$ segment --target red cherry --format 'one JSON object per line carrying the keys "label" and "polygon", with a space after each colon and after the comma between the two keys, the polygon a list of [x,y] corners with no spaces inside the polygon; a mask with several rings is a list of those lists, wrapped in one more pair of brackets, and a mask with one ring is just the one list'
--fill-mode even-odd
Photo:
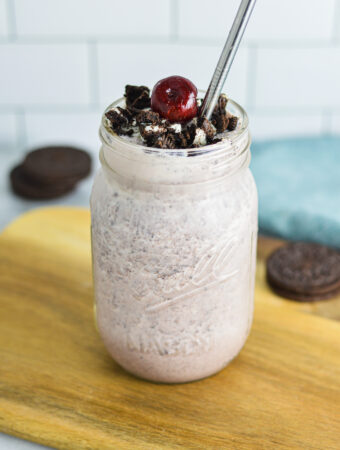
{"label": "red cherry", "polygon": [[183,123],[188,121],[197,116],[198,111],[196,98],[197,96],[197,87],[189,80],[180,76],[170,76],[157,82],[153,89],[151,97],[151,108],[153,111],[158,113],[164,118],[171,122],[176,122]]}

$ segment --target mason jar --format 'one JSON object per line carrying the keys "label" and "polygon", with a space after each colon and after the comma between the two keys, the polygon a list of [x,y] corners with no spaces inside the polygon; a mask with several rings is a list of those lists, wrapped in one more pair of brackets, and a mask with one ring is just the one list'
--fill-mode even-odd
{"label": "mason jar", "polygon": [[[257,233],[257,193],[253,177],[249,169],[250,153],[250,140],[247,114],[237,103],[229,100],[227,109],[239,118],[237,130],[227,132],[222,142],[188,150],[175,150],[144,147],[127,138],[119,137],[110,130],[103,115],[100,131],[102,146],[100,152],[101,169],[96,176],[91,196],[92,244],[96,318],[99,332],[107,349],[116,362],[132,374],[156,382],[175,383],[192,381],[212,375],[223,368],[239,353],[247,338],[252,323]],[[109,106],[108,110],[123,103],[122,99]]]}

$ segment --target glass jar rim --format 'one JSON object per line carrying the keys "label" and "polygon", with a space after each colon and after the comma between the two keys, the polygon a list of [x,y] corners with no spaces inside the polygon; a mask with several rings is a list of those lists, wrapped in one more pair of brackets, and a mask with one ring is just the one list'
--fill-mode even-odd
{"label": "glass jar rim", "polygon": [[[228,105],[231,105],[236,114],[240,120],[240,126],[233,131],[226,132],[226,138],[217,143],[196,148],[182,149],[163,149],[152,147],[132,142],[126,138],[122,137],[117,134],[107,126],[106,112],[120,105],[124,100],[124,96],[109,105],[104,111],[101,121],[101,126],[99,131],[99,135],[102,142],[110,147],[116,144],[121,147],[125,147],[135,153],[142,153],[157,156],[187,157],[189,153],[192,156],[205,156],[212,155],[217,156],[220,152],[227,153],[228,152],[228,146],[232,152],[233,145],[242,140],[248,132],[248,128],[249,122],[247,113],[238,103],[231,99],[228,99]],[[205,91],[199,90],[198,92],[204,96]],[[226,145],[228,140],[231,145]]]}

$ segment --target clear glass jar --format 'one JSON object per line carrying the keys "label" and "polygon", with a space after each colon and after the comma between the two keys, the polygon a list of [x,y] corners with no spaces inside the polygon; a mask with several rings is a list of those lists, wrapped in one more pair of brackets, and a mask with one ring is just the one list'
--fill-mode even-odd
{"label": "clear glass jar", "polygon": [[[250,159],[248,121],[245,111],[235,103],[229,100],[228,109],[240,118],[238,128],[220,143],[191,150],[168,150],[144,147],[115,135],[107,128],[104,115],[100,130],[102,145],[100,156],[102,167],[95,179],[91,197],[93,267],[97,323],[100,334],[108,350],[117,363],[130,372],[145,379],[167,383],[186,382],[204,378],[222,369],[239,353],[247,338],[252,323],[257,233],[257,193],[254,180],[248,167]],[[121,99],[108,107],[121,105]]]}

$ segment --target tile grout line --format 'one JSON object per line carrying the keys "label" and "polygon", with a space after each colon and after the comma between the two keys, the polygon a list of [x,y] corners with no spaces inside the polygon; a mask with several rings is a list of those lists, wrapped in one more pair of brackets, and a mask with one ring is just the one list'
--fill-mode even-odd
{"label": "tile grout line", "polygon": [[337,29],[337,25],[339,21],[340,17],[340,0],[333,0],[335,1],[334,6],[334,11],[332,28],[332,32],[331,39],[333,44],[337,44],[338,42]]}
{"label": "tile grout line", "polygon": [[170,2],[170,14],[169,18],[170,22],[170,42],[177,42],[179,37],[179,5],[178,0],[169,0]]}
{"label": "tile grout line", "polygon": [[20,110],[24,110],[31,114],[56,113],[54,114],[66,113],[64,114],[73,113],[78,114],[96,112],[98,107],[104,106],[99,103],[93,106],[88,104],[87,105],[67,104],[18,104],[12,105],[8,104],[4,105],[0,105],[0,114],[16,114]]}
{"label": "tile grout line", "polygon": [[26,150],[27,144],[27,128],[26,115],[25,110],[21,108],[17,110],[16,115],[16,119],[17,135],[16,139],[18,147],[19,147],[19,151],[23,151]]}
{"label": "tile grout line", "polygon": [[99,102],[99,78],[98,55],[98,48],[96,40],[87,40],[88,61],[88,65],[89,87],[89,93],[91,109],[97,109]]}
{"label": "tile grout line", "polygon": [[[93,37],[85,36],[63,36],[51,35],[32,36],[34,35],[19,36],[15,35],[15,39],[18,44],[41,45],[66,45],[87,44],[89,40],[98,44],[126,44],[143,45],[147,44],[162,45],[170,43],[169,36],[164,36],[154,35],[150,36],[140,35],[115,36],[103,35],[91,36]],[[7,43],[7,38],[0,37],[0,43]]]}
{"label": "tile grout line", "polygon": [[[28,35],[24,37],[16,35],[16,30],[12,35],[12,39],[19,45],[27,44],[32,45],[60,45],[87,44],[89,41],[94,42],[98,45],[103,44],[117,44],[152,45],[156,46],[176,43],[185,46],[216,46],[220,47],[224,43],[222,38],[183,37],[179,37],[178,32],[178,20],[176,24],[171,25],[171,36],[142,36],[134,35],[118,37],[112,36],[95,36],[92,38],[82,37],[42,36],[37,37]],[[334,39],[298,40],[289,40],[285,41],[281,40],[252,39],[244,43],[245,47],[255,47],[265,49],[278,49],[297,50],[323,48],[335,48],[340,47],[340,39]],[[0,45],[8,42],[8,38],[0,38]]]}
{"label": "tile grout line", "polygon": [[257,46],[248,46],[247,53],[248,53],[247,64],[247,74],[246,97],[246,104],[248,110],[254,110],[256,102],[256,85],[258,57],[258,51]]}
{"label": "tile grout line", "polygon": [[14,0],[7,0],[6,5],[7,17],[7,21],[9,29],[9,40],[11,41],[15,41],[17,37],[17,31],[16,16]]}

